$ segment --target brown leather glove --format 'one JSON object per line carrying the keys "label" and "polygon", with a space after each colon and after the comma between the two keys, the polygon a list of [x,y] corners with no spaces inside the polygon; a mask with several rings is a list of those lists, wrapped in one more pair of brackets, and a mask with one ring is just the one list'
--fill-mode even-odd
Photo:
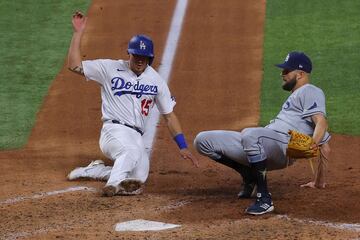
{"label": "brown leather glove", "polygon": [[310,158],[317,157],[319,154],[319,148],[311,148],[315,143],[312,137],[309,136],[305,134],[298,132],[294,130],[290,130],[288,133],[290,134],[290,140],[288,144],[287,152],[287,156],[291,158]]}

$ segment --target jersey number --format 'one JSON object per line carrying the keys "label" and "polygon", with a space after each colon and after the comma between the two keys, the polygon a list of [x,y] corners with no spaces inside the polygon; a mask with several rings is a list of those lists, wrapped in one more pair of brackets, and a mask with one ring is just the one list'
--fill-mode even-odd
{"label": "jersey number", "polygon": [[146,116],[148,116],[149,112],[150,105],[152,102],[152,100],[148,99],[143,99],[141,102],[141,113]]}

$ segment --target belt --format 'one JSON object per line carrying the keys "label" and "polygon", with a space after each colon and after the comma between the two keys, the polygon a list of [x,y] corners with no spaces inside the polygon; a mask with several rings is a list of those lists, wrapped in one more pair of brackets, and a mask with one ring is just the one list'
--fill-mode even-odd
{"label": "belt", "polygon": [[125,123],[121,121],[116,120],[112,120],[111,119],[112,123],[116,124],[120,124],[128,127],[133,129],[142,135],[144,134],[142,130],[139,128],[135,126]]}

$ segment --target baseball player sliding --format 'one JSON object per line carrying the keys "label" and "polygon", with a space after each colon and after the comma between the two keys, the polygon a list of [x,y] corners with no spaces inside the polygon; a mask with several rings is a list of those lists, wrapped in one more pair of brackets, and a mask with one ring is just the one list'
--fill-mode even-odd
{"label": "baseball player sliding", "polygon": [[325,106],[325,97],[323,91],[310,83],[310,74],[312,70],[312,64],[310,59],[302,52],[292,52],[287,55],[284,63],[275,65],[283,70],[282,71],[283,89],[292,92],[283,105],[281,110],[275,119],[270,122],[266,127],[248,128],[244,129],[240,132],[219,130],[202,132],[198,134],[194,141],[195,148],[202,154],[239,172],[243,179],[244,188],[238,195],[239,198],[250,198],[257,188],[257,197],[255,203],[246,209],[246,213],[254,215],[260,215],[270,212],[274,210],[272,199],[267,186],[267,170],[281,169],[293,164],[295,159],[288,153],[286,155],[288,145],[290,138],[290,130],[299,132],[306,135],[306,137],[311,136],[313,141],[306,151],[316,150],[320,149],[320,156],[318,159],[318,167],[315,176],[315,180],[301,186],[306,187],[310,187],[325,188],[325,182],[324,176],[326,163],[330,152],[330,148],[328,143],[330,136],[327,130],[327,125]]}
{"label": "baseball player sliding", "polygon": [[180,150],[180,155],[185,159],[190,159],[194,165],[198,167],[198,161],[187,148],[187,144],[178,119],[173,111],[175,103],[166,83],[151,66],[154,58],[153,43],[151,39],[144,35],[136,35],[129,41],[128,48],[129,60],[121,60],[99,59],[82,61],[80,49],[81,40],[86,24],[87,18],[80,12],[76,12],[72,17],[73,35],[68,52],[68,66],[71,71],[85,76],[87,80],[93,80],[100,84],[102,101],[102,118],[103,124],[99,142],[102,152],[114,162],[113,167],[105,166],[103,161],[99,160],[93,161],[86,167],[78,167],[68,174],[68,179],[72,180],[84,177],[108,181],[102,191],[104,196],[125,195],[133,195],[142,193],[142,187],[148,177],[149,171],[149,158],[146,152],[142,137],[146,120],[155,104],[159,111],[163,115],[169,130]]}

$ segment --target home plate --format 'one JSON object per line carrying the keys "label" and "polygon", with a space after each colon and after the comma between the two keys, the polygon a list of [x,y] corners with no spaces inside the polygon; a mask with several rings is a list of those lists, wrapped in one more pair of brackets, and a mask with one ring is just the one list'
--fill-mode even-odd
{"label": "home plate", "polygon": [[161,222],[142,220],[144,219],[139,219],[137,220],[130,221],[119,223],[117,223],[115,227],[115,231],[154,231],[170,229],[178,227],[182,226],[181,225],[169,224]]}

